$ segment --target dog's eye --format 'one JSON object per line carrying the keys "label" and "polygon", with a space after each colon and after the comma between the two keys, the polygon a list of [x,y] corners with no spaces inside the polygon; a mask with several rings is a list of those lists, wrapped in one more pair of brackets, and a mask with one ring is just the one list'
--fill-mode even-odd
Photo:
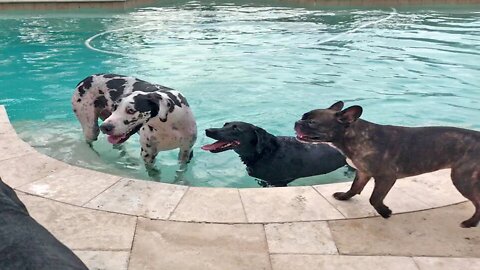
{"label": "dog's eye", "polygon": [[234,130],[238,130],[238,129],[237,125],[232,125],[232,127]]}
{"label": "dog's eye", "polygon": [[126,111],[127,114],[134,114],[135,112],[135,110],[131,108],[127,108]]}
{"label": "dog's eye", "polygon": [[312,120],[306,120],[307,124],[310,126],[315,126],[316,125],[316,121]]}

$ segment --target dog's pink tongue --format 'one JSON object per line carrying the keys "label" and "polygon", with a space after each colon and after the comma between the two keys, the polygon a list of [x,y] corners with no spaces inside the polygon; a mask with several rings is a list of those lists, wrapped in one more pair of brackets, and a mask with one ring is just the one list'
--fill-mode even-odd
{"label": "dog's pink tongue", "polygon": [[302,139],[306,137],[305,134],[298,130],[294,130],[296,131],[296,134],[297,138]]}
{"label": "dog's pink tongue", "polygon": [[112,144],[118,144],[124,137],[123,135],[117,136],[113,135],[109,135],[107,138],[108,142]]}
{"label": "dog's pink tongue", "polygon": [[220,148],[226,144],[228,143],[225,142],[217,141],[217,142],[210,144],[205,145],[201,147],[202,150],[209,151],[215,150],[219,148]]}

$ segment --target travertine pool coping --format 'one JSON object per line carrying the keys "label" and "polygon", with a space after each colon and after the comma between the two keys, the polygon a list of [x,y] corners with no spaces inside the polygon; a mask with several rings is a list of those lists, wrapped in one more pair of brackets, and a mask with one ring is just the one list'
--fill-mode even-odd
{"label": "travertine pool coping", "polygon": [[[347,202],[335,200],[331,195],[336,191],[344,191],[349,188],[350,182],[310,186],[271,188],[213,188],[191,187],[125,178],[70,165],[41,154],[19,138],[10,124],[4,107],[0,107],[0,175],[4,181],[16,189],[25,193],[81,207],[160,220],[219,223],[264,223],[337,220],[369,217],[378,215],[367,201],[373,187],[373,180],[369,183],[362,194]],[[439,171],[399,180],[386,198],[386,202],[396,214],[423,210],[461,203],[467,200],[454,188],[449,176],[450,170]]]}
{"label": "travertine pool coping", "polygon": [[253,270],[366,269],[377,270],[392,269],[407,270],[480,269],[480,228],[461,229],[459,223],[473,214],[473,206],[456,191],[449,179],[449,170],[444,170],[399,181],[387,197],[386,202],[395,213],[389,220],[378,217],[367,201],[372,187],[367,185],[365,192],[349,202],[336,201],[331,196],[332,192],[347,189],[350,183],[343,183],[314,186],[275,188],[252,188],[246,189],[189,187],[124,178],[69,165],[41,154],[19,138],[10,123],[4,107],[0,105],[0,177],[15,189],[33,217],[76,253],[92,269],[121,270],[149,269],[234,270]]}

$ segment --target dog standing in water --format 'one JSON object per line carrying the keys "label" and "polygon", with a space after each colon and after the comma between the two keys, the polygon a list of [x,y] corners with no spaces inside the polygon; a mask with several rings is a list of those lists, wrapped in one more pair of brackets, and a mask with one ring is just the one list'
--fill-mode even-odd
{"label": "dog standing in water", "polygon": [[[87,77],[78,84],[72,98],[72,108],[81,124],[86,141],[90,144],[97,139],[100,131],[108,135],[108,141],[115,145],[123,143],[132,135],[138,132],[140,136],[141,154],[147,168],[151,168],[159,151],[170,150],[180,148],[178,159],[182,164],[186,164],[192,157],[192,149],[197,137],[196,123],[193,114],[187,101],[181,93],[170,88],[146,82],[133,77],[113,74],[95,74]],[[98,127],[98,118],[104,120],[102,125]]]}
{"label": "dog standing in water", "polygon": [[375,124],[361,119],[362,110],[361,106],[352,106],[342,111],[343,102],[339,101],[326,109],[318,109],[305,113],[301,119],[294,124],[298,140],[306,142],[331,142],[345,154],[354,164],[357,169],[356,176],[350,189],[346,192],[338,192],[333,195],[337,200],[347,200],[361,192],[371,177],[375,179],[374,189],[369,202],[383,218],[389,218],[392,211],[382,202],[398,178],[403,178],[447,168],[451,168],[451,176],[453,183],[459,192],[476,206],[474,215],[461,223],[462,227],[476,227],[480,220],[480,132],[452,127],[406,127]]}
{"label": "dog standing in water", "polygon": [[299,142],[294,137],[288,136],[274,136],[263,129],[254,125],[243,122],[226,123],[222,128],[211,128],[206,130],[206,135],[218,141],[212,144],[203,146],[201,149],[215,153],[231,150],[235,151],[240,157],[247,167],[247,171],[250,176],[263,180],[258,183],[273,186],[285,186],[290,182],[298,178],[324,174],[331,172],[346,165],[345,157],[335,148],[327,144],[307,144]]}

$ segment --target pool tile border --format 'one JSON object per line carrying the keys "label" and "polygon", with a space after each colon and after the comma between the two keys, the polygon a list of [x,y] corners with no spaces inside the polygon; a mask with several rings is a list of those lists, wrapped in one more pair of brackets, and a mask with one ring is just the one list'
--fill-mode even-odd
{"label": "pool tile border", "polygon": [[208,222],[231,223],[246,223],[247,219],[243,203],[241,200],[239,190],[234,188],[222,188],[222,189],[198,187],[189,187],[184,196],[170,216],[169,220],[192,222]]}
{"label": "pool tile border", "polygon": [[[393,216],[387,220],[369,213],[368,199],[360,196],[350,204],[336,205],[329,193],[347,188],[348,183],[313,186],[261,189],[203,188],[181,186],[123,178],[69,165],[40,154],[21,140],[10,125],[0,104],[0,125],[0,148],[11,143],[20,146],[20,155],[0,161],[0,174],[7,183],[12,184],[32,216],[75,252],[92,269],[118,270],[139,269],[156,269],[167,266],[177,269],[207,270],[228,268],[234,270],[257,269],[274,270],[295,269],[299,270],[344,268],[381,270],[386,269],[418,270],[437,269],[472,269],[480,267],[480,253],[475,245],[480,239],[479,228],[461,229],[459,223],[471,214],[473,206],[455,194],[446,170],[399,181],[392,199],[415,202],[402,209],[397,205]],[[51,184],[52,180],[59,188],[51,195],[47,196],[31,187],[40,184]],[[27,171],[32,178],[25,177],[18,180],[20,173]],[[422,196],[427,189],[432,199],[426,199]],[[84,190],[89,191],[87,196],[80,196]],[[70,198],[61,193],[75,195]],[[320,211],[330,209],[319,216]],[[354,214],[356,210],[362,214]]]}
{"label": "pool tile border", "polygon": [[[373,187],[371,182],[365,191],[348,202],[337,201],[330,195],[335,191],[346,190],[351,183],[341,183],[313,186],[273,188],[210,188],[190,187],[125,178],[69,165],[41,154],[19,138],[10,124],[4,107],[0,105],[0,150],[4,150],[0,156],[0,174],[5,182],[22,192],[72,205],[103,211],[153,219],[187,222],[200,222],[230,224],[251,223],[255,224],[353,219],[378,216],[368,202],[369,190]],[[455,189],[449,178],[449,169],[400,180],[386,199],[386,204],[390,206],[395,214],[424,210],[451,205],[466,201]],[[19,176],[20,170],[29,170],[24,178]],[[429,196],[424,196],[428,189]]]}
{"label": "pool tile border", "polygon": [[120,179],[120,180],[83,206],[89,208],[144,217],[154,219],[167,220],[179,203],[189,187],[176,185],[130,179]]}
{"label": "pool tile border", "polygon": [[73,250],[99,250],[122,251],[129,251],[131,247],[131,240],[134,235],[137,218],[132,216],[93,210],[50,200],[18,192],[18,196],[27,206],[31,216],[50,231],[54,233],[59,240]]}

